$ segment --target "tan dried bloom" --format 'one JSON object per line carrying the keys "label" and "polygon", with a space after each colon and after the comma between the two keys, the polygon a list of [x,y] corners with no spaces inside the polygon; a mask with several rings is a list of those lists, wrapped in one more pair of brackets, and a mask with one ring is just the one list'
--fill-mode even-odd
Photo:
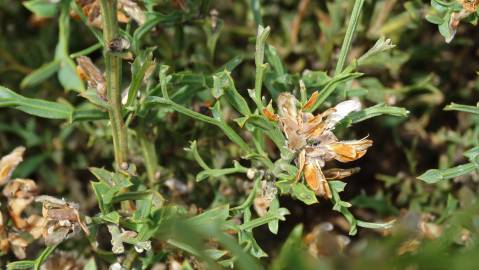
{"label": "tan dried bloom", "polygon": [[10,247],[14,254],[18,259],[23,259],[27,256],[25,250],[28,245],[28,244],[27,240],[23,238],[17,233],[10,233],[8,236],[8,240],[10,244]]}
{"label": "tan dried bloom", "polygon": [[16,148],[11,152],[11,153],[3,157],[0,161],[0,186],[4,184],[10,179],[11,175],[14,170],[18,165],[20,163],[23,161],[23,155],[25,151],[25,147],[21,146]]}
{"label": "tan dried bloom", "polygon": [[269,208],[277,193],[277,188],[275,187],[273,182],[263,181],[261,183],[261,189],[258,193],[254,200],[254,208],[258,215],[261,217],[265,216]]}
{"label": "tan dried bloom", "polygon": [[102,73],[98,67],[93,63],[89,57],[85,56],[81,56],[76,58],[77,64],[77,72],[79,76],[82,80],[86,81],[88,88],[95,89],[98,94],[103,100],[107,100],[106,81]]}
{"label": "tan dried bloom", "polygon": [[309,253],[316,258],[323,256],[333,256],[342,253],[346,247],[351,242],[350,238],[344,235],[336,233],[334,230],[334,225],[329,222],[323,222],[314,227],[309,233],[305,235],[303,241],[307,248]]}
{"label": "tan dried bloom", "polygon": [[462,5],[464,10],[465,10],[472,13],[473,11],[474,13],[477,9],[479,4],[479,0],[460,0],[460,2]]}
{"label": "tan dried bloom", "polygon": [[3,215],[0,211],[0,252],[3,253],[7,253],[9,249],[9,244],[6,231],[5,228],[5,222],[3,218]]}
{"label": "tan dried bloom", "polygon": [[29,179],[14,179],[5,186],[3,190],[3,195],[8,198],[8,208],[9,214],[14,224],[17,229],[24,229],[28,227],[28,222],[22,218],[22,214],[26,207],[31,204],[37,192],[37,187],[34,181]]}
{"label": "tan dried bloom", "polygon": [[327,182],[328,179],[341,179],[346,177],[357,171],[357,168],[344,170],[345,169],[331,169],[323,172],[322,169],[328,161],[335,160],[345,163],[361,158],[372,144],[372,140],[365,139],[349,141],[339,141],[333,133],[335,125],[353,111],[359,111],[361,108],[359,101],[351,100],[344,101],[320,114],[315,115],[302,111],[311,108],[318,98],[317,92],[315,92],[302,108],[298,110],[298,101],[294,96],[288,93],[282,93],[278,98],[277,102],[279,114],[279,121],[284,134],[286,136],[288,148],[298,154],[297,158],[298,172],[296,176],[296,181],[298,181],[303,173],[308,186],[319,195],[328,198],[332,197],[331,191]]}
{"label": "tan dried bloom", "polygon": [[[136,21],[140,25],[144,24],[146,20],[145,12],[135,1],[129,0],[119,0],[118,3],[117,18],[118,22],[123,23],[128,23],[132,19]],[[90,25],[97,28],[102,29],[102,18],[100,4],[99,0],[75,0],[81,8],[83,13],[87,18]]]}
{"label": "tan dried bloom", "polygon": [[43,232],[43,235],[46,245],[54,245],[60,243],[65,239],[79,232],[81,228],[88,236],[89,232],[87,227],[82,221],[78,210],[80,205],[72,202],[67,202],[61,199],[49,196],[43,195],[36,198],[35,201],[43,203],[42,212],[43,218],[45,218],[46,222]]}
{"label": "tan dried bloom", "polygon": [[[109,224],[107,227],[111,235],[112,253],[119,254],[124,253],[125,249],[123,243],[130,241],[138,235],[136,232],[132,231],[125,230],[114,224]],[[151,250],[151,241],[140,241],[133,245],[137,253],[141,253],[145,250]]]}
{"label": "tan dried bloom", "polygon": [[44,262],[40,268],[40,270],[60,270],[58,269],[67,270],[80,270],[84,269],[85,263],[84,259],[74,255],[75,254],[64,252],[57,252],[51,256]]}

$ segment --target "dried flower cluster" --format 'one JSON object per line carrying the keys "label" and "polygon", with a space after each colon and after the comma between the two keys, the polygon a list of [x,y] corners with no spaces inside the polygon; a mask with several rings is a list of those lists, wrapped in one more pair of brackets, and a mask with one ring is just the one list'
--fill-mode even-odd
{"label": "dried flower cluster", "polygon": [[[24,147],[18,147],[9,154],[0,160],[0,186],[4,186],[2,194],[7,200],[8,217],[12,220],[13,228],[7,228],[7,222],[6,217],[0,211],[0,252],[5,253],[12,250],[16,257],[22,259],[26,257],[25,248],[34,240],[42,237],[47,245],[54,245],[59,243],[69,236],[78,231],[80,226],[88,235],[88,230],[81,219],[78,210],[78,205],[72,203],[68,203],[63,200],[48,196],[37,196],[38,190],[35,181],[28,179],[10,179],[13,171],[20,163],[23,159]],[[42,215],[30,214],[26,217],[25,211],[34,201],[43,203]]]}
{"label": "dried flower cluster", "polygon": [[[118,5],[117,20],[122,23],[128,23],[132,19],[140,25],[144,24],[146,19],[145,11],[134,1],[130,0],[119,0]],[[83,14],[87,17],[89,25],[102,29],[102,19],[101,15],[100,4],[98,0],[75,0],[77,4],[82,8]]]}
{"label": "dried flower cluster", "polygon": [[322,171],[328,161],[335,160],[344,163],[356,160],[362,157],[372,144],[372,140],[366,139],[347,141],[339,141],[333,133],[335,125],[353,111],[359,111],[361,107],[360,101],[352,100],[345,101],[320,114],[314,115],[305,111],[311,108],[318,98],[318,94],[316,91],[300,110],[298,109],[299,102],[294,96],[288,93],[282,93],[278,98],[277,102],[279,115],[273,118],[278,120],[285,135],[287,140],[287,145],[289,149],[297,154],[296,162],[298,167],[298,171],[296,177],[297,182],[303,173],[308,186],[319,195],[328,198],[332,198],[332,193],[326,180],[333,179],[342,179],[356,172],[358,168],[350,169],[345,169],[333,168]]}
{"label": "dried flower cluster", "polygon": [[479,0],[460,0],[461,4],[463,5],[463,9],[471,13],[476,11],[478,7],[479,4]]}

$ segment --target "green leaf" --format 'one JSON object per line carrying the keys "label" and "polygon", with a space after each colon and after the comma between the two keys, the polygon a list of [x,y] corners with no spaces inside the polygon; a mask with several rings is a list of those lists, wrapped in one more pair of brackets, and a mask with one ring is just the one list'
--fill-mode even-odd
{"label": "green leaf", "polygon": [[388,115],[400,117],[405,117],[409,115],[409,111],[403,108],[399,107],[388,106],[382,103],[372,106],[358,112],[353,112],[346,117],[338,123],[338,126],[349,126],[356,123],[378,116],[383,115]]}
{"label": "green leaf", "polygon": [[84,266],[83,270],[97,270],[97,266],[94,258],[92,258],[94,257],[90,258]]}
{"label": "green leaf", "polygon": [[56,249],[57,245],[53,245],[55,246],[47,246],[40,254],[35,260],[35,264],[33,268],[35,270],[39,270],[44,261],[50,256],[52,252]]}
{"label": "green leaf", "polygon": [[248,144],[226,123],[205,115],[189,109],[178,104],[167,98],[155,97],[148,97],[147,103],[160,104],[170,106],[176,111],[180,113],[195,119],[214,125],[220,128],[230,140],[234,142],[240,146],[244,151],[248,152],[250,148]]}
{"label": "green leaf", "polygon": [[115,211],[105,214],[101,214],[100,217],[102,219],[108,222],[110,222],[119,225],[120,219],[121,217],[119,213]]}
{"label": "green leaf", "polygon": [[80,121],[84,121],[101,120],[108,119],[108,115],[106,112],[99,110],[78,109],[77,109],[75,109],[73,113],[72,120],[73,121],[75,122]]}
{"label": "green leaf", "polygon": [[479,146],[473,147],[475,148],[470,149],[464,153],[463,154],[464,156],[468,158],[470,162],[477,162],[477,158],[479,155]]}
{"label": "green leaf", "polygon": [[14,108],[35,116],[52,119],[71,119],[73,113],[73,109],[69,106],[65,104],[38,99],[28,98],[22,96],[4,87],[0,86],[0,107],[12,107]]}
{"label": "green leaf", "polygon": [[114,195],[112,199],[112,202],[115,203],[123,201],[132,200],[151,200],[151,196],[152,192],[150,191],[133,191],[129,192],[125,192]]}
{"label": "green leaf", "polygon": [[92,174],[99,180],[104,183],[112,187],[126,188],[131,186],[132,184],[129,178],[123,174],[111,172],[102,168],[90,167],[89,169]]}
{"label": "green leaf", "polygon": [[144,80],[145,75],[147,70],[154,64],[153,57],[153,49],[155,48],[151,48],[141,52],[139,56],[136,57],[134,62],[131,68],[132,76],[132,80],[128,92],[128,97],[127,102],[125,106],[127,107],[131,105],[137,96],[137,94],[141,85]]}
{"label": "green leaf", "polygon": [[477,169],[478,167],[476,164],[472,163],[469,163],[461,165],[452,168],[446,169],[431,169],[422,174],[423,175],[418,176],[418,179],[431,184],[439,182],[439,181],[448,179],[460,176],[466,174],[467,174]]}
{"label": "green leaf", "polygon": [[229,216],[230,209],[228,203],[208,210],[203,213],[187,219],[187,224],[191,224],[196,229],[200,230],[209,234],[215,229],[217,225],[221,225],[225,223]]}
{"label": "green leaf", "polygon": [[[239,112],[245,116],[252,114],[245,99],[240,95],[235,86],[232,78],[228,71],[226,71],[219,74],[216,83],[220,84],[215,86],[215,88],[222,88],[225,95],[223,95],[230,105],[231,105]],[[220,92],[220,89],[215,90]]]}
{"label": "green leaf", "polygon": [[34,267],[35,263],[35,261],[31,260],[24,260],[20,261],[12,262],[8,264],[7,265],[7,269],[10,270],[28,269],[32,269]]}
{"label": "green leaf", "polygon": [[239,173],[246,173],[248,169],[242,166],[236,161],[234,161],[234,166],[233,168],[215,169],[207,169],[200,172],[196,177],[196,181],[199,182],[208,178],[208,177],[217,178],[224,175]]}
{"label": "green leaf", "polygon": [[318,201],[316,195],[312,190],[307,187],[302,183],[296,183],[292,185],[292,193],[293,195],[304,203],[308,205],[312,205],[313,204],[318,203]]}
{"label": "green leaf", "polygon": [[39,68],[28,75],[22,80],[20,86],[21,88],[32,87],[37,85],[44,81],[56,73],[60,66],[60,62],[58,61],[53,61],[43,65]]}
{"label": "green leaf", "polygon": [[438,16],[429,14],[425,16],[426,20],[430,22],[431,23],[439,25],[444,23],[444,19]]}
{"label": "green leaf", "polygon": [[474,114],[479,114],[479,107],[477,106],[464,105],[460,104],[452,103],[451,104],[445,107],[444,110],[449,111],[453,110],[454,111],[459,111],[466,112]]}
{"label": "green leaf", "polygon": [[239,226],[240,230],[247,230],[245,231],[251,230],[254,228],[261,226],[275,220],[279,220],[283,221],[285,220],[285,216],[290,214],[289,210],[285,208],[280,208],[274,211],[268,211],[266,215],[249,221],[244,221],[244,223]]}
{"label": "green leaf", "polygon": [[100,97],[95,89],[90,88],[86,90],[88,91],[84,91],[79,94],[81,96],[86,99],[93,104],[105,110],[109,110],[110,108],[110,106],[107,101],[104,100]]}
{"label": "green leaf", "polygon": [[392,220],[388,222],[384,223],[377,223],[367,222],[359,220],[357,220],[357,226],[365,228],[376,229],[391,229],[394,224],[396,220]]}
{"label": "green leaf", "polygon": [[84,91],[84,87],[83,83],[78,76],[76,72],[76,67],[72,60],[68,57],[65,57],[61,62],[58,74],[58,78],[62,86],[67,90],[73,90],[79,92]]}
{"label": "green leaf", "polygon": [[100,210],[103,213],[109,213],[108,208],[109,210],[114,194],[119,191],[119,189],[113,188],[103,182],[94,182],[92,181],[91,183],[93,191],[94,191]]}
{"label": "green leaf", "polygon": [[304,225],[300,224],[295,226],[284,243],[278,255],[274,259],[269,269],[273,270],[296,269],[323,269],[308,253],[303,241],[303,226]]}
{"label": "green leaf", "polygon": [[49,0],[31,0],[27,1],[24,1],[22,4],[29,10],[33,13],[40,17],[52,17],[56,15],[58,9],[58,5],[54,2]]}
{"label": "green leaf", "polygon": [[333,77],[324,87],[324,88],[320,90],[318,97],[316,101],[307,111],[310,112],[314,111],[331,95],[338,85],[354,79],[359,77],[363,75],[362,73],[351,73],[347,71],[344,71],[339,74]]}
{"label": "green leaf", "polygon": [[[271,233],[276,234],[278,233],[279,225],[279,221],[277,220],[275,220],[268,223],[268,229],[269,229]],[[269,207],[268,212],[270,211],[274,212],[279,210],[280,206],[279,201],[277,197],[275,197],[271,203]]]}

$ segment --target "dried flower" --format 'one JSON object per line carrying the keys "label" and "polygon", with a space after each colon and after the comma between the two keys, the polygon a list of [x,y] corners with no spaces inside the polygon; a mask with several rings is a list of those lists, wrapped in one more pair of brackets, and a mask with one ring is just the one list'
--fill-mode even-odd
{"label": "dried flower", "polygon": [[98,67],[93,63],[89,57],[85,56],[81,56],[76,58],[77,64],[77,72],[79,76],[82,80],[86,81],[89,88],[95,89],[97,93],[103,100],[107,100],[106,82],[104,77],[102,73]]}
{"label": "dried flower", "polygon": [[332,256],[342,252],[345,248],[351,241],[349,237],[339,234],[335,233],[333,224],[329,222],[323,222],[314,227],[312,231],[307,234],[304,238],[304,242],[307,247],[310,254],[315,257],[324,256]]}
{"label": "dried flower", "polygon": [[59,269],[66,270],[80,270],[84,269],[85,263],[83,258],[78,258],[78,256],[74,254],[65,252],[56,252],[53,256],[49,256],[49,258],[44,262],[40,268],[40,270],[55,270]]}
{"label": "dried flower", "polygon": [[37,188],[35,182],[29,179],[14,179],[5,186],[3,190],[3,195],[8,198],[8,208],[9,214],[12,219],[14,224],[17,229],[25,229],[29,225],[27,221],[23,219],[22,214],[26,207],[31,204],[37,192]]}
{"label": "dried flower", "polygon": [[140,7],[136,2],[129,0],[119,0],[118,5],[119,9],[124,11],[129,17],[135,21],[140,25],[142,25],[145,23],[146,19],[145,11],[142,9]]}
{"label": "dried flower", "polygon": [[[124,253],[125,249],[123,243],[130,241],[138,235],[136,232],[132,231],[125,230],[114,224],[109,224],[111,225],[107,225],[109,231],[112,237],[111,241],[112,247],[112,253],[119,254]],[[139,253],[141,253],[145,250],[151,249],[151,241],[142,241],[134,243],[135,250]]]}
{"label": "dried flower", "polygon": [[3,253],[7,253],[9,249],[9,243],[7,238],[7,234],[5,228],[5,221],[4,221],[2,213],[0,211],[0,252]]}
{"label": "dried flower", "polygon": [[18,165],[20,163],[23,161],[23,154],[25,151],[25,147],[21,146],[16,148],[11,152],[11,153],[3,157],[0,161],[0,186],[6,183],[10,178],[13,171]]}
{"label": "dried flower", "polygon": [[37,197],[35,201],[43,203],[42,214],[46,221],[46,225],[43,232],[43,235],[46,245],[54,245],[75,234],[80,231],[80,227],[88,236],[89,232],[88,229],[81,219],[78,211],[79,207],[76,203],[69,202],[49,196],[44,195]]}
{"label": "dried flower", "polygon": [[349,141],[339,141],[333,133],[335,125],[353,111],[359,111],[362,105],[356,100],[344,101],[320,114],[315,115],[302,111],[311,108],[319,96],[316,91],[305,104],[302,109],[298,110],[298,101],[294,96],[288,93],[282,93],[278,98],[279,121],[282,129],[287,139],[287,144],[288,148],[298,154],[297,158],[298,172],[296,176],[296,181],[299,180],[303,173],[309,187],[319,195],[324,197],[331,198],[332,196],[327,180],[330,179],[341,179],[346,177],[357,171],[357,168],[344,170],[335,168],[323,172],[322,169],[328,161],[335,160],[345,163],[361,158],[372,144],[372,140],[365,139]]}
{"label": "dried flower", "polygon": [[8,240],[10,244],[12,250],[16,257],[20,259],[24,259],[26,256],[25,250],[28,245],[28,242],[17,233],[10,233],[8,236]]}
{"label": "dried flower", "polygon": [[[117,14],[117,18],[118,22],[123,23],[128,23],[132,19],[136,21],[140,25],[145,24],[146,18],[145,11],[135,2],[131,0],[119,0],[117,4],[118,6]],[[81,7],[82,11],[87,18],[90,25],[100,29],[102,28],[102,20],[100,4],[98,0],[76,0],[77,4]]]}
{"label": "dried flower", "polygon": [[476,11],[478,7],[479,3],[479,0],[460,0],[461,3],[463,7],[463,9],[471,13]]}
{"label": "dried flower", "polygon": [[277,193],[277,189],[274,185],[274,183],[266,181],[262,181],[261,184],[261,190],[257,193],[259,193],[255,198],[254,202],[254,206],[255,210],[258,214],[261,217],[265,216],[269,208]]}

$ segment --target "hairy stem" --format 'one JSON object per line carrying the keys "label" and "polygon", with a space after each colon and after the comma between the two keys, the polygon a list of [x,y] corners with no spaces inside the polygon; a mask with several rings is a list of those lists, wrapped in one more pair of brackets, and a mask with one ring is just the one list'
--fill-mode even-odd
{"label": "hairy stem", "polygon": [[[121,58],[111,53],[108,48],[105,48],[104,53],[107,85],[108,97],[108,101],[110,105],[109,116],[111,123],[115,157],[117,168],[121,168],[124,163],[127,159],[127,137],[126,130],[121,113],[121,83],[120,79],[121,69]],[[106,45],[108,44],[116,38],[118,38],[118,24],[116,15],[117,13],[117,0],[100,0],[102,18],[103,22],[103,37]]]}

